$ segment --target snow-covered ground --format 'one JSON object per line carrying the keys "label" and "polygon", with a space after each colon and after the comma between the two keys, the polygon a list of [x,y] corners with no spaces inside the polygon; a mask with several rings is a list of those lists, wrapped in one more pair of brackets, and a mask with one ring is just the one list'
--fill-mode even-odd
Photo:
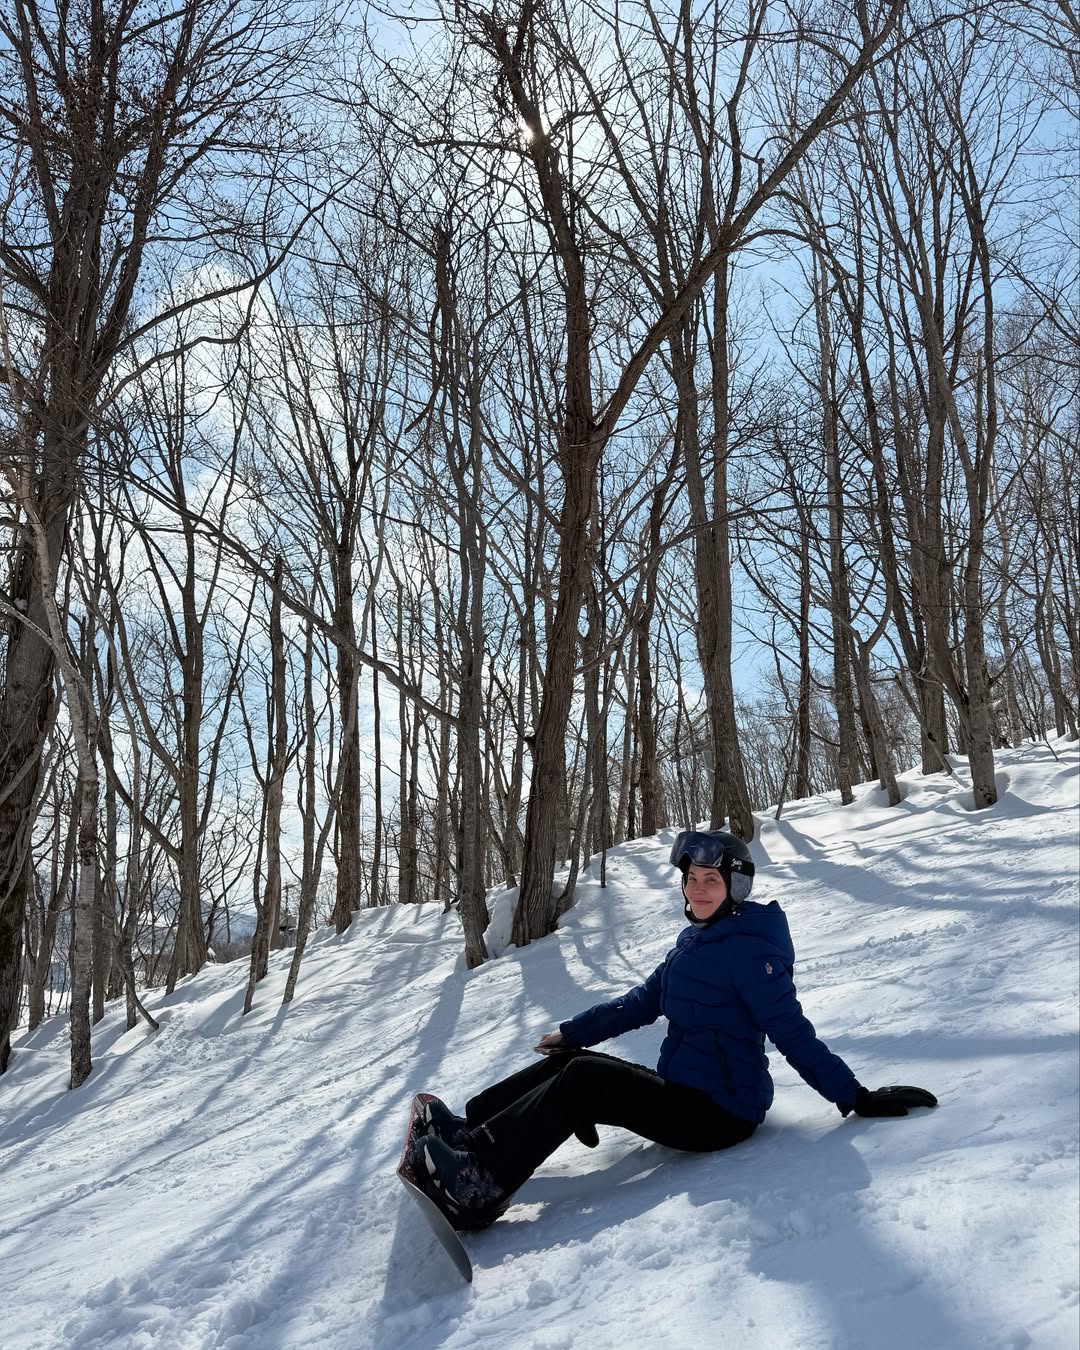
{"label": "snow-covered ground", "polygon": [[[821,797],[761,820],[755,897],[783,903],[796,940],[799,995],[820,1033],[869,1086],[905,1081],[934,1089],[942,1105],[898,1121],[844,1119],[773,1055],[778,1096],[766,1123],[748,1143],[716,1156],[680,1155],[606,1127],[594,1152],[571,1141],[532,1178],[502,1221],[467,1240],[477,1275],[464,1286],[393,1175],[409,1097],[426,1088],[454,1103],[531,1058],[531,1045],[562,1018],[635,984],[663,957],[683,920],[667,855],[672,833],[627,844],[609,857],[607,890],[588,880],[558,935],[466,973],[458,921],[428,906],[360,913],[344,938],[322,933],[308,954],[295,1003],[283,1012],[284,959],[276,957],[252,1015],[242,1019],[244,964],[210,969],[153,1006],[162,1030],[124,1032],[122,1012],[111,1011],[96,1035],[94,1075],[76,1094],[66,1091],[66,1028],[58,1018],[17,1042],[10,1072],[0,1082],[0,1345],[5,1350],[276,1350],[376,1350],[488,1348],[843,1350],[1075,1350],[1080,1342],[1078,1243],[1078,747],[1058,742],[1001,755],[999,806],[976,815],[961,782],[906,776],[904,804],[890,811],[868,785],[849,809]],[[657,1025],[609,1046],[628,1058],[653,1063],[662,1033]]]}

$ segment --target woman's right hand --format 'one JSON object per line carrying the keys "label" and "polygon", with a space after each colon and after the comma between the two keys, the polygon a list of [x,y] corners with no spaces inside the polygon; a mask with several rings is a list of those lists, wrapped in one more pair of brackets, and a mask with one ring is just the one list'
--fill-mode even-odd
{"label": "woman's right hand", "polygon": [[534,1048],[537,1053],[547,1055],[569,1048],[560,1031],[556,1031],[542,1036]]}

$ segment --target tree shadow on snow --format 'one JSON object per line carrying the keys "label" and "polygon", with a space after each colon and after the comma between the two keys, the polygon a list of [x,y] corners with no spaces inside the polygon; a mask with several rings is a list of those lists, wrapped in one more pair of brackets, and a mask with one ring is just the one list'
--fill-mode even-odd
{"label": "tree shadow on snow", "polygon": [[[854,1140],[874,1123],[848,1121],[821,1136],[763,1126],[749,1143],[715,1155],[682,1155],[652,1143],[634,1145],[626,1135],[627,1151],[608,1161],[615,1138],[604,1133],[605,1158],[591,1171],[567,1176],[540,1171],[518,1193],[517,1203],[492,1229],[465,1239],[478,1268],[497,1269],[504,1260],[542,1252],[559,1242],[585,1245],[608,1229],[644,1215],[673,1196],[684,1194],[690,1204],[706,1211],[715,1206],[717,1223],[737,1224],[739,1258],[750,1272],[783,1286],[805,1285],[823,1316],[832,1324],[834,1350],[850,1350],[871,1345],[877,1350],[909,1350],[912,1345],[978,1350],[984,1343],[982,1330],[960,1325],[940,1289],[906,1259],[902,1240],[891,1246],[878,1238],[873,1212],[884,1204],[880,1196],[868,1197],[872,1177]],[[902,1312],[891,1325],[882,1323],[882,1311],[895,1303]],[[401,1342],[381,1341],[386,1349]]]}
{"label": "tree shadow on snow", "polygon": [[[782,820],[773,825],[812,866],[812,881],[861,906],[884,911],[901,907],[919,910],[984,914],[992,917],[1013,918],[1022,914],[1071,928],[1075,928],[1075,906],[1065,904],[1033,902],[1032,897],[1061,880],[1056,873],[1033,874],[1030,870],[1022,877],[985,861],[971,877],[972,895],[957,895],[966,880],[961,868],[950,872],[950,893],[942,895],[939,856],[947,848],[951,834],[937,823],[925,832],[935,838],[935,853],[924,865],[915,849],[903,854],[904,881],[891,883],[863,864],[840,862],[831,851],[816,843]],[[964,843],[970,841],[970,827],[966,824],[955,832]],[[761,872],[763,902],[769,898],[764,889],[769,874]],[[799,860],[786,860],[780,866],[797,869]],[[847,847],[859,856],[859,845],[852,844]],[[874,849],[872,856],[877,860],[881,855]],[[792,908],[790,898],[787,903],[789,914]]]}
{"label": "tree shadow on snow", "polygon": [[[744,1153],[708,1160],[707,1166],[689,1167],[686,1194],[691,1203],[706,1208],[720,1200],[740,1203],[750,1217],[747,1265],[768,1280],[787,1285],[805,1285],[833,1330],[832,1344],[838,1350],[872,1345],[875,1350],[909,1350],[912,1345],[978,1350],[985,1344],[984,1328],[965,1327],[956,1318],[944,1291],[926,1277],[926,1269],[910,1264],[902,1234],[890,1245],[887,1225],[877,1221],[889,1206],[880,1194],[869,1194],[873,1178],[855,1141],[865,1130],[882,1130],[882,1122],[848,1120],[819,1135],[788,1128],[759,1131]],[[736,1176],[724,1163],[740,1163]],[[762,1202],[775,1212],[762,1213]]]}

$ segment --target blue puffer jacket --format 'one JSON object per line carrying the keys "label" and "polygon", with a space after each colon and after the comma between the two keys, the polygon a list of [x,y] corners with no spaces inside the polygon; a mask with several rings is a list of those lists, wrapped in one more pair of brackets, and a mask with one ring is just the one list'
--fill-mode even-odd
{"label": "blue puffer jacket", "polygon": [[774,1098],[764,1046],[766,1035],[810,1086],[843,1109],[854,1104],[858,1083],[848,1066],[821,1042],[799,1005],[793,980],[794,951],[786,918],[776,901],[765,905],[745,902],[738,913],[706,927],[687,926],[662,963],[645,982],[615,1001],[598,1005],[559,1025],[569,1045],[584,1048],[665,1017],[669,1024],[656,1069],[664,1079],[706,1090],[724,1109],[740,1117],[761,1122]]}

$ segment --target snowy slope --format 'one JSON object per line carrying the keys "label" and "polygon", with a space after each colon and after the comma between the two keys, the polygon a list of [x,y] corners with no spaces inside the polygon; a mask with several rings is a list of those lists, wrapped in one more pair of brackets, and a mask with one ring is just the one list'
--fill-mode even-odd
{"label": "snowy slope", "polygon": [[[21,1040],[0,1089],[0,1345],[5,1350],[205,1350],[402,1350],[480,1346],[572,1350],[722,1346],[737,1350],[976,1350],[1075,1350],[1080,1340],[1078,1257],[1078,747],[1060,743],[1002,755],[998,808],[975,815],[961,783],[907,776],[903,806],[890,812],[870,786],[852,808],[821,797],[761,821],[755,899],[779,898],[796,937],[799,995],[821,1034],[869,1086],[906,1081],[933,1088],[942,1106],[899,1121],[844,1120],[773,1055],[778,1098],[765,1126],[746,1144],[718,1156],[682,1156],[608,1128],[592,1153],[572,1141],[537,1173],[499,1224],[467,1239],[477,1277],[463,1287],[394,1177],[405,1108],[413,1091],[432,1088],[453,1103],[530,1058],[532,1043],[562,1018],[634,984],[660,960],[683,922],[666,854],[671,835],[630,843],[610,856],[606,891],[587,880],[559,935],[465,973],[457,920],[428,907],[361,913],[343,939],[322,933],[310,951],[292,1009],[280,1010],[285,967],[278,956],[251,1015],[241,1020],[244,966],[214,967],[155,1004],[162,1030],[125,1032],[115,1010],[96,1033],[95,1074],[75,1095],[66,1091],[66,1033],[59,1019]],[[653,1063],[662,1031],[652,1026],[613,1044],[624,1057]]]}

